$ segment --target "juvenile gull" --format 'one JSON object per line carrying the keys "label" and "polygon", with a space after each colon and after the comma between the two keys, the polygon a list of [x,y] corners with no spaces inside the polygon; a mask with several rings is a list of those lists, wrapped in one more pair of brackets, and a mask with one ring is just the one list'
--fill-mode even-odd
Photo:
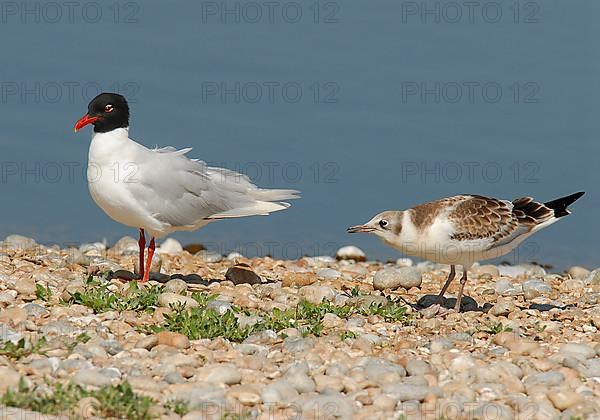
{"label": "juvenile gull", "polygon": [[529,236],[553,223],[570,213],[567,207],[581,197],[585,192],[578,192],[543,204],[528,197],[519,198],[512,201],[498,199],[475,195],[459,195],[430,202],[402,211],[386,211],[378,214],[365,224],[348,228],[348,233],[366,232],[375,234],[387,244],[407,254],[451,266],[450,274],[439,295],[440,301],[455,276],[455,265],[461,265],[463,269],[455,310],[459,311],[464,288],[467,278],[467,271],[475,262],[498,257],[508,253]]}
{"label": "juvenile gull", "polygon": [[[223,168],[208,167],[205,163],[185,156],[191,149],[177,150],[171,147],[149,149],[129,138],[129,108],[124,96],[112,93],[101,93],[88,104],[88,113],[75,124],[74,131],[78,130],[89,124],[93,124],[94,130],[89,151],[88,176],[88,186],[93,199],[106,214],[119,223],[139,229],[140,269],[140,280],[144,282],[149,280],[150,265],[155,249],[155,239],[175,231],[193,231],[215,220],[267,214],[290,207],[288,203],[279,201],[298,198],[298,191],[261,189],[256,186],[245,176]],[[144,270],[145,231],[151,236],[145,268]]]}

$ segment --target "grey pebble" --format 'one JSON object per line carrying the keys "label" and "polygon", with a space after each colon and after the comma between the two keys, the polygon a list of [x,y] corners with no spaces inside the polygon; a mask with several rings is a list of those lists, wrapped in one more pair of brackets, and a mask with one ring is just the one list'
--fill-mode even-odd
{"label": "grey pebble", "polygon": [[443,394],[440,388],[419,385],[391,383],[383,386],[382,388],[383,392],[401,401],[423,401],[427,395],[431,394],[441,397]]}
{"label": "grey pebble", "polygon": [[26,312],[28,317],[39,318],[46,316],[49,312],[46,308],[41,305],[34,303],[29,303],[25,305],[24,304],[23,308]]}
{"label": "grey pebble", "polygon": [[232,308],[232,304],[229,302],[227,302],[219,300],[213,300],[209,302],[208,301],[207,308],[215,310],[218,314],[223,315]]}
{"label": "grey pebble", "polygon": [[421,272],[415,267],[387,267],[377,272],[373,279],[373,286],[375,290],[395,289],[402,287],[409,290],[412,287],[419,287],[422,282]]}
{"label": "grey pebble", "polygon": [[102,374],[99,369],[84,369],[78,371],[71,380],[75,384],[84,386],[88,385],[91,386],[100,387],[107,386],[112,384],[112,377]]}
{"label": "grey pebble", "polygon": [[304,352],[309,350],[314,347],[314,340],[310,338],[294,337],[286,337],[284,340],[284,348],[288,351],[294,353]]}
{"label": "grey pebble", "polygon": [[187,291],[188,287],[187,283],[184,281],[180,279],[172,279],[168,281],[167,281],[164,286],[164,291],[167,292],[182,295]]}
{"label": "grey pebble", "polygon": [[527,377],[524,382],[528,385],[539,384],[549,386],[556,386],[561,384],[564,382],[565,378],[563,374],[559,372],[555,371],[548,371],[534,374]]}
{"label": "grey pebble", "polygon": [[297,398],[299,394],[294,387],[294,386],[287,381],[282,379],[269,383],[262,391],[261,394],[261,398],[264,404],[277,404],[288,403],[292,401]]}
{"label": "grey pebble", "polygon": [[522,283],[523,291],[524,295],[526,299],[532,299],[538,296],[548,294],[552,292],[552,288],[542,280],[534,279],[536,280],[528,280]]}

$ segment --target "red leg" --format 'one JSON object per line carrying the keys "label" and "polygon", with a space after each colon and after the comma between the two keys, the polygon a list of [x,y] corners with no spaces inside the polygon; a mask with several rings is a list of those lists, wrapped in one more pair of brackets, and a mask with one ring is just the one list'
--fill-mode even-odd
{"label": "red leg", "polygon": [[144,229],[139,228],[140,234],[140,236],[138,244],[139,244],[139,274],[138,272],[139,279],[143,279],[144,275],[144,268],[145,246],[146,245],[145,238],[145,234]]}
{"label": "red leg", "polygon": [[149,279],[150,271],[151,264],[155,249],[155,239],[156,238],[152,237],[149,245],[147,259],[145,272],[143,277],[141,281],[146,283]]}

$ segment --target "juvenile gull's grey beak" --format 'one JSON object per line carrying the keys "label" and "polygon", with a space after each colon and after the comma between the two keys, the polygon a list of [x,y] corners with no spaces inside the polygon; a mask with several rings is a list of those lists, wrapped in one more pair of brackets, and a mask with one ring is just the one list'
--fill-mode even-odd
{"label": "juvenile gull's grey beak", "polygon": [[366,225],[356,225],[358,226],[349,227],[347,230],[348,233],[360,233],[371,232],[375,230],[375,229]]}

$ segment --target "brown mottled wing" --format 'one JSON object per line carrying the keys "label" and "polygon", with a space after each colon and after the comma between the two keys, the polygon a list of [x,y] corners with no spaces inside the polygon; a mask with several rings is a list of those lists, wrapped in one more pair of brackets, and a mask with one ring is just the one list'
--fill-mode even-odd
{"label": "brown mottled wing", "polygon": [[494,242],[512,234],[518,227],[518,221],[513,212],[513,206],[511,202],[480,196],[462,196],[463,198],[456,204],[451,212],[448,216],[455,227],[455,229],[452,239],[461,240],[471,240],[490,239]]}
{"label": "brown mottled wing", "polygon": [[541,203],[535,201],[530,197],[521,197],[523,198],[516,199],[512,202],[513,206],[513,213],[517,219],[519,224],[531,228],[554,217],[554,210]]}
{"label": "brown mottled wing", "polygon": [[463,196],[463,200],[458,202],[449,216],[456,228],[452,239],[463,240],[491,239],[494,246],[512,241],[514,238],[530,231],[536,226],[552,218],[554,214],[553,210],[535,201],[529,197],[518,198],[512,202],[479,196]]}

